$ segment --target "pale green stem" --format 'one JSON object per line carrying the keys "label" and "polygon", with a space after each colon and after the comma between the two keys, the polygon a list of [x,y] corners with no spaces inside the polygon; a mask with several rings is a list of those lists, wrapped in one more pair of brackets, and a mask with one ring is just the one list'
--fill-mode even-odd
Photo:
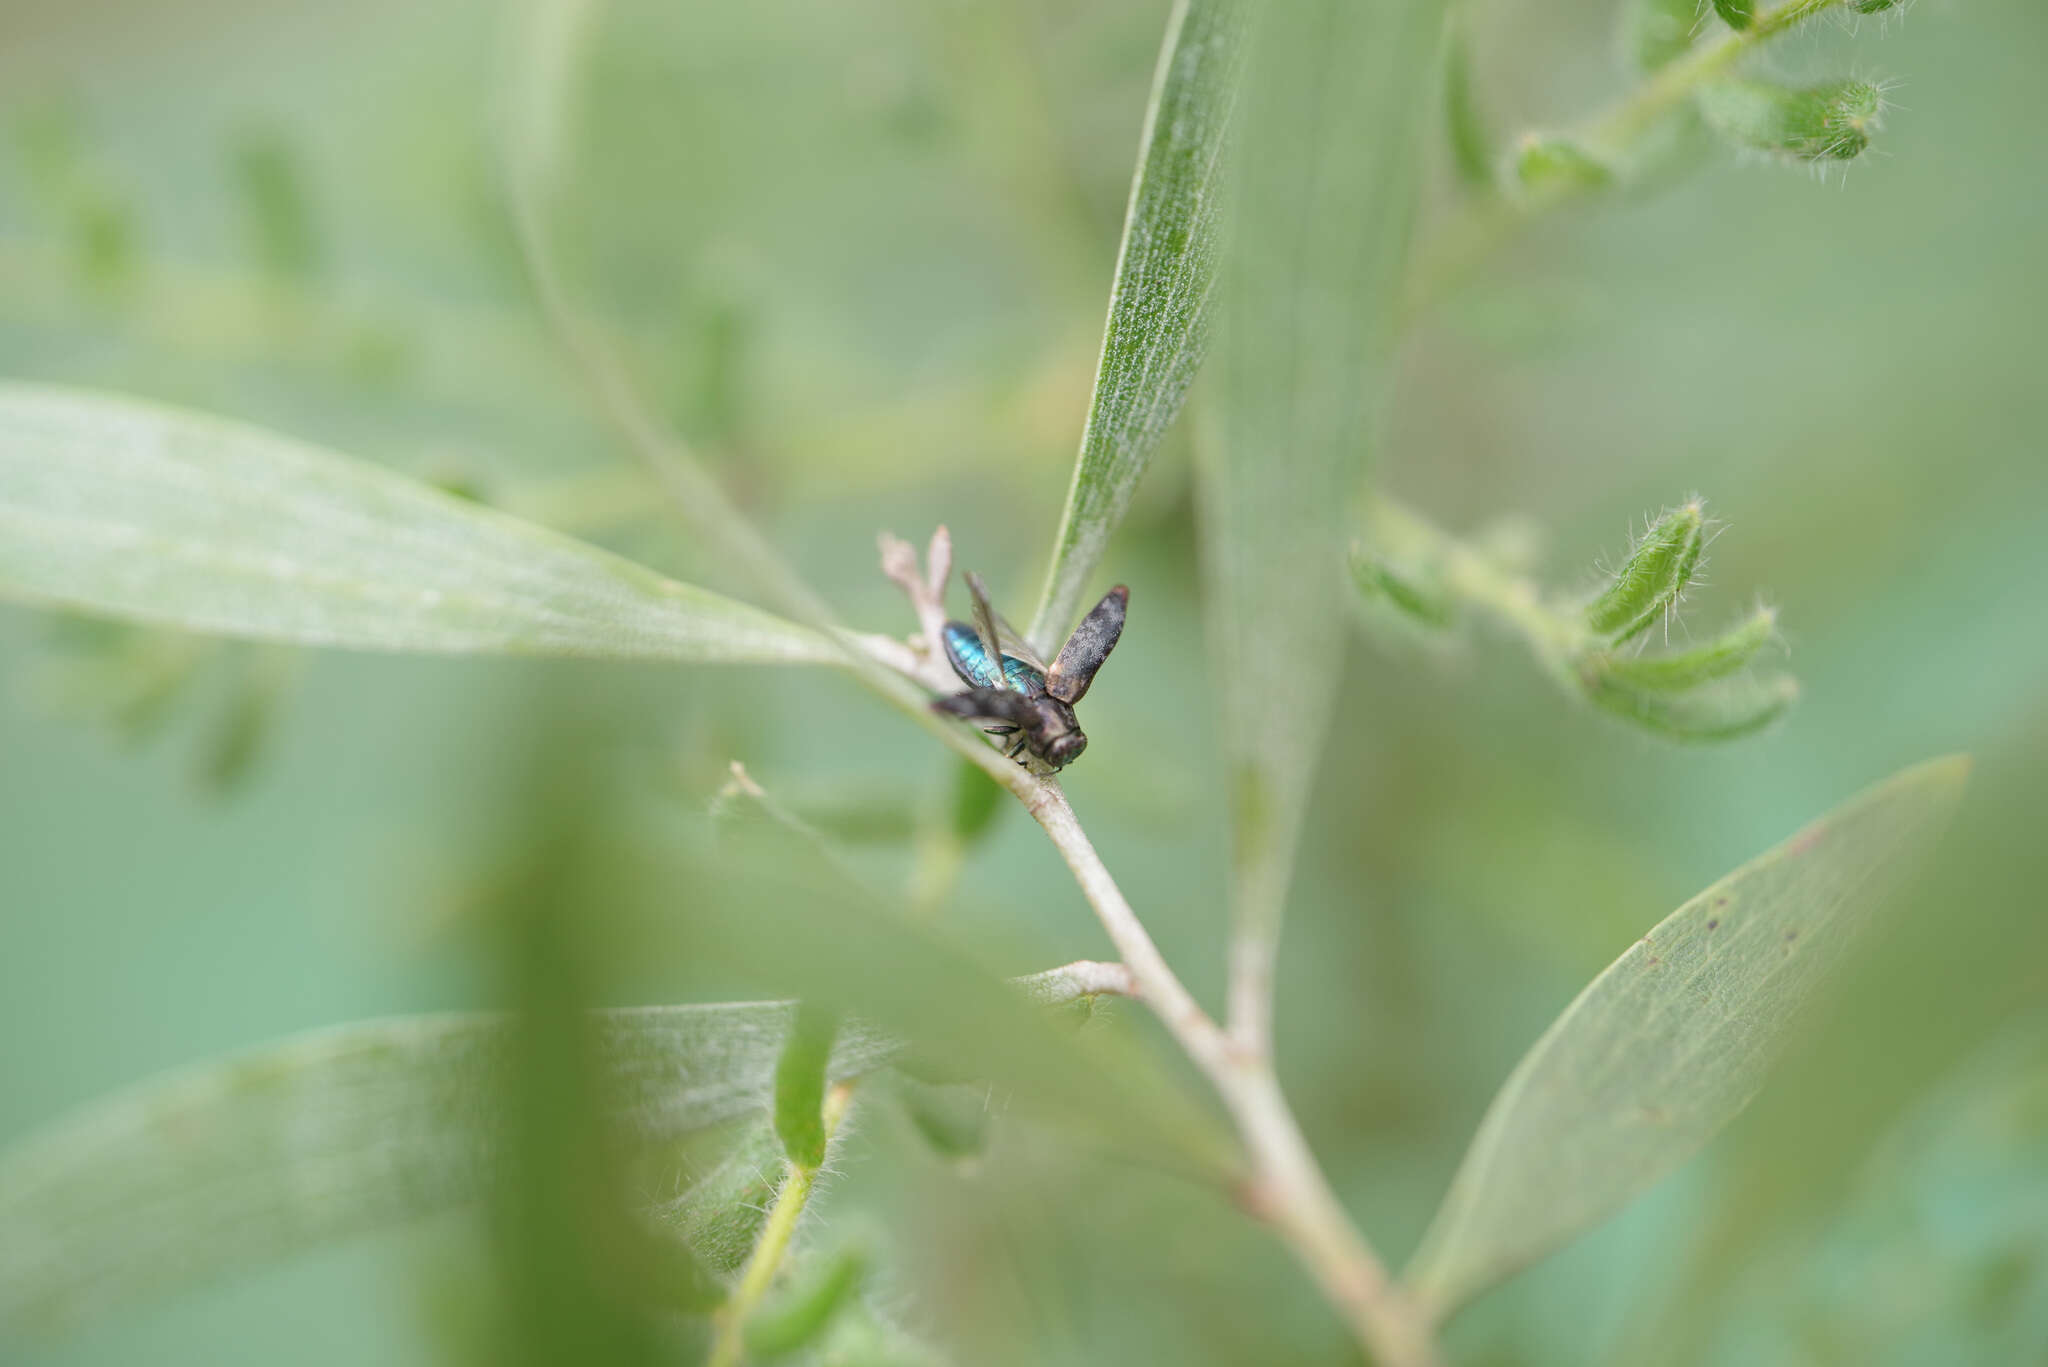
{"label": "pale green stem", "polygon": [[1439,1360],[1425,1313],[1388,1275],[1384,1262],[1356,1228],[1324,1178],[1280,1088],[1265,1050],[1246,1050],[1202,1009],[1164,960],[1087,837],[1058,785],[1046,779],[1026,805],[1060,852],[1120,954],[1130,976],[1131,994],[1148,1005],[1207,1077],[1233,1117],[1252,1164],[1239,1192],[1243,1205],[1281,1236],[1380,1367],[1435,1367]]}
{"label": "pale green stem", "polygon": [[[707,1367],[738,1367],[745,1355],[745,1322],[773,1286],[815,1183],[819,1169],[802,1167],[792,1162],[786,1164],[786,1174],[734,1292],[718,1316],[718,1332]],[[835,1133],[851,1105],[852,1083],[842,1081],[829,1091],[824,1107],[824,1122],[828,1139]]]}
{"label": "pale green stem", "polygon": [[[1731,31],[1691,49],[1652,74],[1618,102],[1564,137],[1601,161],[1626,162],[1640,140],[1702,86],[1718,78],[1763,43],[1824,12],[1839,7],[1845,0],[1791,0],[1757,16],[1748,29]],[[1447,222],[1431,230],[1426,247],[1410,274],[1399,321],[1405,327],[1480,260],[1503,244],[1521,225],[1588,192],[1591,186],[1568,178],[1554,178],[1535,190],[1518,193],[1495,192],[1478,194]]]}
{"label": "pale green stem", "polygon": [[1534,654],[1556,673],[1568,674],[1568,663],[1589,648],[1595,638],[1580,613],[1548,602],[1536,581],[1505,566],[1500,558],[1443,531],[1407,507],[1383,497],[1375,497],[1368,516],[1376,544],[1433,568],[1444,589],[1456,600],[1502,623],[1524,639]]}

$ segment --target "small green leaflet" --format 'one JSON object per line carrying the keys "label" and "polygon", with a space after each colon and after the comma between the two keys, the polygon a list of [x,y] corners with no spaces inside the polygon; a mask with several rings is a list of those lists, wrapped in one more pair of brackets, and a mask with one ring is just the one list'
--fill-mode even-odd
{"label": "small green leaflet", "polygon": [[834,663],[846,656],[824,636],[743,604],[673,580],[619,557],[370,465],[245,425],[122,398],[47,387],[0,384],[0,597],[209,633],[302,644],[399,651],[585,656],[718,663]]}
{"label": "small green leaflet", "polygon": [[[503,1109],[513,1048],[503,1019],[475,1015],[393,1019],[323,1030],[139,1086],[76,1114],[0,1155],[0,1343],[23,1331],[89,1316],[129,1300],[481,1199],[490,1191],[497,1149],[510,1124]],[[787,1003],[765,1002],[605,1011],[594,1014],[594,1063],[621,1136],[651,1145],[767,1106],[792,1011]],[[840,1079],[877,1068],[897,1047],[871,1032],[848,1029],[833,1052],[829,1075]]]}
{"label": "small green leaflet", "polygon": [[1754,1095],[1803,1003],[1940,831],[1963,790],[1969,761],[1955,756],[1917,765],[1866,791],[1699,894],[1659,923],[1590,984],[1531,1049],[1496,1096],[1406,1278],[1440,1315],[1606,1218],[1702,1147]]}

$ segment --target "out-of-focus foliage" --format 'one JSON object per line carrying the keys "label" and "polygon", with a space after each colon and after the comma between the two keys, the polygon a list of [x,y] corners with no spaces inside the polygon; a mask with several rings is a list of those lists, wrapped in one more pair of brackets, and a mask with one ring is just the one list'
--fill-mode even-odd
{"label": "out-of-focus foliage", "polygon": [[[1351,651],[1311,802],[1280,963],[1279,1058],[1311,1139],[1353,1211],[1395,1258],[1412,1248],[1490,1098],[1546,1021],[1678,899],[1866,781],[1935,751],[1977,752],[1975,789],[1937,867],[1724,1141],[1627,1215],[1477,1303],[1448,1336],[1457,1360],[1524,1364],[1730,1360],[1793,1314],[1749,1272],[1810,1238],[1869,1249],[1802,1319],[1862,1309],[1861,1273],[1905,1256],[1856,1174],[1879,1136],[2040,991],[2045,676],[2039,436],[2048,414],[2030,359],[2043,306],[2041,181],[2015,165],[2012,130],[2031,121],[2048,15],[2019,0],[1820,22],[1750,75],[1796,90],[1853,75],[1911,77],[1879,145],[1828,187],[1770,157],[1688,152],[1690,176],[1538,223],[1413,321],[1377,458],[1380,482],[1449,527],[1525,512],[1555,538],[1531,563],[1552,584],[1677,489],[1706,488],[1735,532],[1713,548],[1716,601],[1773,593],[1806,701],[1769,735],[1710,752],[1675,750],[1565,707],[1497,642]],[[507,841],[533,847],[572,936],[530,952],[537,980],[581,964],[569,1005],[733,1000],[767,990],[671,855],[736,758],[820,826],[851,810],[864,840],[846,856],[881,890],[908,882],[910,813],[942,805],[957,762],[832,676],[295,654],[238,784],[220,793],[188,778],[239,693],[239,646],[188,672],[172,635],[52,651],[46,619],[0,615],[0,1141],[157,1071],[311,1027],[388,1013],[532,1002],[503,969],[513,937],[477,891],[507,881]],[[946,522],[1012,617],[1036,589],[1072,472],[1165,4],[665,6],[629,0],[600,9],[563,238],[642,385],[849,625],[907,631],[899,594],[871,570],[874,532]],[[736,576],[665,522],[659,492],[614,445],[532,310],[490,158],[497,6],[130,5],[11,6],[0,21],[0,372],[224,413],[374,460],[729,593]],[[829,1341],[900,1347],[907,1328],[963,1363],[1355,1361],[1352,1348],[1279,1249],[1206,1192],[1015,1124],[999,1091],[976,1161],[939,1153],[879,1089],[855,1109],[822,1201],[830,1229],[867,1213],[889,1234]],[[1068,787],[1121,883],[1204,1000],[1219,1002],[1226,806],[1200,622],[1185,423],[1166,437],[1102,570],[1133,587],[1130,627],[1089,701],[1090,750]],[[504,1287],[583,1286],[563,1322],[613,1324],[601,1290],[546,1259],[508,1278],[496,1229],[558,1230],[546,1207],[376,1237],[17,1350],[32,1364],[215,1363],[223,1352],[305,1364],[502,1362],[505,1327],[545,1304]],[[1566,126],[1639,79],[1612,43],[1616,4],[1467,5],[1470,81],[1495,128]],[[1028,823],[1001,818],[970,853],[973,893],[932,910],[998,973],[1104,952],[1087,910]],[[1987,1232],[1988,1273],[1883,1300],[1890,1340],[2006,1345],[2029,1285]],[[2038,1194],[2038,1168],[1961,1125],[1929,1185],[1996,1184],[1967,1210],[2016,1213]],[[127,752],[65,716],[152,695],[152,671],[179,672],[152,749]],[[659,1170],[673,1198],[721,1161],[693,1151]],[[580,765],[527,770],[541,737],[569,734]],[[1449,174],[1427,188],[1417,247],[1427,249]],[[85,659],[108,691],[51,681]],[[573,850],[537,838],[573,820],[587,835]]]}
{"label": "out-of-focus foliage", "polygon": [[1903,1117],[1855,1172],[1845,1207],[1836,1219],[1788,1234],[1745,1274],[1735,1288],[1734,1310],[1715,1337],[1708,1361],[1764,1367],[1814,1360],[1867,1362],[1879,1367],[1934,1362],[1979,1367],[2028,1361],[2048,1336],[2048,1192],[2041,1179],[2048,1162],[2048,1021],[2037,1014],[2015,1024]]}

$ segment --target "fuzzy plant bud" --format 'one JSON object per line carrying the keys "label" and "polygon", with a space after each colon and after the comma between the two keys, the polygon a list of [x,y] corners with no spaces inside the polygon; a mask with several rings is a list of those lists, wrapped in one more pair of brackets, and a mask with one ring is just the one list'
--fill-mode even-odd
{"label": "fuzzy plant bud", "polygon": [[1526,193],[1539,194],[1595,190],[1612,182],[1614,172],[1579,144],[1562,137],[1532,134],[1523,139],[1516,149],[1513,171],[1515,180]]}
{"label": "fuzzy plant bud", "polygon": [[838,1029],[838,1018],[835,1011],[806,1002],[797,1005],[790,1031],[778,1060],[774,1081],[774,1125],[789,1160],[795,1166],[812,1172],[823,1164],[829,1138],[823,1113],[829,1059]]}
{"label": "fuzzy plant bud", "polygon": [[1644,631],[1673,606],[1689,584],[1699,562],[1705,539],[1704,506],[1695,499],[1661,516],[1635,545],[1607,588],[1586,609],[1586,622],[1593,630],[1619,644]]}
{"label": "fuzzy plant bud", "polygon": [[1850,0],[1849,9],[1860,14],[1874,14],[1884,12],[1898,7],[1902,0]]}
{"label": "fuzzy plant bud", "polygon": [[1875,127],[1882,105],[1880,88],[1868,82],[1848,78],[1803,88],[1789,88],[1762,81],[1744,80],[1720,82],[1704,87],[1697,98],[1701,113],[1716,130],[1746,146],[1816,162],[1854,159],[1868,147],[1870,130]]}
{"label": "fuzzy plant bud", "polygon": [[1774,609],[1762,607],[1722,634],[1695,647],[1666,653],[1629,656],[1600,654],[1589,658],[1586,668],[1628,688],[1640,691],[1667,693],[1680,692],[1741,672],[1777,634],[1777,617]]}
{"label": "fuzzy plant bud", "polygon": [[1433,628],[1449,626],[1454,619],[1452,604],[1445,590],[1427,574],[1400,564],[1358,543],[1353,543],[1350,555],[1350,565],[1355,585],[1364,601],[1389,607],[1414,622]]}
{"label": "fuzzy plant bud", "polygon": [[1722,20],[1732,29],[1745,30],[1755,21],[1755,0],[1713,0],[1713,8]]}
{"label": "fuzzy plant bud", "polygon": [[1624,54],[1637,69],[1647,72],[1661,68],[1687,51],[1695,39],[1699,24],[1699,0],[1631,0],[1622,10],[1621,42]]}

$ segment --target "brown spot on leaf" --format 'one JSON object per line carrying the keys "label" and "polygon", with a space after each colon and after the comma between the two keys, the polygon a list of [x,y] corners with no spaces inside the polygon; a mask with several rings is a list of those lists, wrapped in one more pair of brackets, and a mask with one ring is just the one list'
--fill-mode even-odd
{"label": "brown spot on leaf", "polygon": [[1710,931],[1717,929],[1720,923],[1718,918],[1711,918],[1707,923],[1707,929]]}

